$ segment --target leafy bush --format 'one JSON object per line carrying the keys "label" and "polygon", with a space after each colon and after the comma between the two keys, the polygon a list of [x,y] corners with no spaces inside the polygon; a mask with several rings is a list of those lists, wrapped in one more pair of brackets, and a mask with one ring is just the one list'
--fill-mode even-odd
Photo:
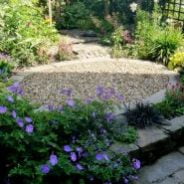
{"label": "leafy bush", "polygon": [[127,119],[129,124],[135,126],[135,127],[144,128],[148,126],[156,125],[161,124],[163,119],[159,111],[149,104],[146,104],[138,103],[134,109],[128,109],[128,110],[125,114],[125,115]]}
{"label": "leafy bush", "polygon": [[166,96],[165,100],[155,105],[155,106],[165,118],[171,119],[171,118],[182,115],[184,114],[184,89],[182,85],[176,84],[178,85],[172,86],[170,86],[168,90],[166,92]]}
{"label": "leafy bush", "polygon": [[17,1],[0,2],[0,7],[1,11],[0,16],[0,42],[1,42],[0,46],[0,50],[9,54],[13,57],[16,58],[19,65],[29,65],[36,61],[37,57],[36,52],[39,46],[43,45],[48,42],[55,42],[58,38],[56,30],[43,18],[43,10],[36,5],[36,1],[32,1],[15,0]]}
{"label": "leafy bush", "polygon": [[61,19],[60,26],[69,29],[69,28],[73,28],[88,29],[93,28],[93,24],[90,17],[90,12],[87,7],[86,7],[84,3],[78,1],[71,4],[65,6],[62,14]]}
{"label": "leafy bush", "polygon": [[138,41],[137,44],[138,54],[140,58],[153,60],[154,61],[158,61],[163,63],[167,66],[169,59],[174,52],[183,44],[183,37],[182,32],[179,28],[175,28],[171,25],[161,25],[160,16],[157,12],[157,11],[154,13],[152,17],[150,17],[149,13],[139,10],[137,18],[138,23],[137,25],[137,29],[136,33]]}
{"label": "leafy bush", "polygon": [[12,62],[10,57],[5,54],[0,54],[0,82],[1,80],[3,81],[7,79],[11,75],[13,67],[14,67],[13,62]]}
{"label": "leafy bush", "polygon": [[[125,123],[117,120],[112,111],[113,109],[112,104],[108,101],[103,102],[99,101],[83,102],[72,99],[71,91],[67,89],[62,91],[66,96],[66,103],[61,107],[56,108],[52,107],[52,111],[40,111],[35,109],[37,108],[16,94],[24,94],[18,82],[7,88],[12,93],[0,93],[0,170],[0,183],[12,182],[12,184],[17,183],[31,184],[56,183],[61,180],[64,183],[99,183],[110,182],[115,183],[119,182],[124,183],[131,181],[137,177],[133,176],[140,167],[140,162],[134,158],[132,162],[127,156],[117,153],[111,152],[109,148],[113,143],[119,133],[124,131],[123,138],[124,143],[133,141],[135,131],[127,127],[127,132]],[[103,90],[98,88],[98,95],[103,97]]]}
{"label": "leafy bush", "polygon": [[184,52],[183,52],[180,51],[176,52],[171,56],[168,66],[170,69],[174,69],[179,67],[182,68],[184,67]]}

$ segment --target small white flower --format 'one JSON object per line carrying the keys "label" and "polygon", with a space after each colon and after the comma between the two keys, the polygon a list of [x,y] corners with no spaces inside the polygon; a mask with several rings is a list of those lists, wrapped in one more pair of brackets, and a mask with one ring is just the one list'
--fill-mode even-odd
{"label": "small white flower", "polygon": [[154,3],[159,3],[159,0],[154,0]]}
{"label": "small white flower", "polygon": [[135,12],[137,9],[137,5],[138,7],[137,3],[134,2],[130,4],[130,8],[132,12]]}
{"label": "small white flower", "polygon": [[173,19],[168,18],[166,21],[168,24],[172,24],[173,23]]}

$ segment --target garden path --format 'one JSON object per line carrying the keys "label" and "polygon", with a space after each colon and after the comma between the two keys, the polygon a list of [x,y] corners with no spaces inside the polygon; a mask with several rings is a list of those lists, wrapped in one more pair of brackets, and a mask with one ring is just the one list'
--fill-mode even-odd
{"label": "garden path", "polygon": [[101,57],[110,57],[110,48],[102,45],[100,44],[100,40],[97,36],[93,31],[89,31],[73,30],[63,30],[62,32],[61,30],[62,37],[66,39],[72,46],[74,52],[77,56],[78,59],[85,59]]}

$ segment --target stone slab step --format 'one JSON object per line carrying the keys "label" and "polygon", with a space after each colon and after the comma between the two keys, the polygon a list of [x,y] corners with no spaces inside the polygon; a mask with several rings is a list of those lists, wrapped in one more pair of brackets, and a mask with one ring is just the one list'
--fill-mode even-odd
{"label": "stone slab step", "polygon": [[184,155],[176,151],[159,159],[157,162],[150,166],[146,166],[140,170],[139,175],[139,180],[134,184],[184,184]]}
{"label": "stone slab step", "polygon": [[[165,125],[156,127],[152,127],[138,130],[138,139],[135,144],[125,145],[118,143],[112,145],[111,150],[115,151],[116,152],[127,154],[133,157],[139,158],[143,163],[143,164],[147,164],[151,163],[162,156],[166,154],[167,154],[183,144],[184,142],[184,116],[180,116],[168,121],[170,125]],[[183,151],[184,153],[184,148]]]}

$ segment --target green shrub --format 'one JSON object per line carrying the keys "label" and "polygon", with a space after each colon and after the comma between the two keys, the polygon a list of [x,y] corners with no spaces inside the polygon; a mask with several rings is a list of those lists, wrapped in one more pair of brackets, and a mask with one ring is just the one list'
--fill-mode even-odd
{"label": "green shrub", "polygon": [[65,6],[61,17],[61,21],[59,26],[63,28],[63,27],[68,29],[73,28],[88,29],[93,28],[93,24],[90,17],[90,12],[86,6],[85,7],[84,3],[78,1],[71,4]]}
{"label": "green shrub", "polygon": [[0,2],[0,20],[1,24],[0,27],[0,50],[9,54],[13,57],[17,59],[17,62],[21,65],[29,65],[33,63],[31,62],[36,62],[37,58],[36,52],[38,48],[48,42],[55,42],[58,38],[56,30],[51,26],[49,24],[43,17],[43,10],[36,5],[36,1],[31,2],[29,1],[18,0],[16,1],[9,1],[8,3],[4,2]]}
{"label": "green shrub", "polygon": [[170,69],[181,68],[183,68],[184,66],[184,52],[180,51],[178,51],[174,53],[170,58],[170,60],[168,66]]}
{"label": "green shrub", "polygon": [[20,84],[16,83],[8,88],[13,93],[0,93],[0,157],[0,167],[2,172],[0,174],[0,183],[8,181],[12,183],[37,184],[49,184],[55,182],[62,181],[62,183],[80,183],[78,182],[89,183],[92,178],[94,183],[115,182],[123,182],[124,179],[131,181],[133,177],[131,175],[136,173],[136,169],[138,169],[140,164],[136,167],[127,156],[117,153],[111,152],[109,148],[117,138],[117,135],[123,132],[121,139],[124,143],[129,143],[135,140],[136,134],[135,130],[127,127],[122,121],[117,121],[113,113],[113,109],[112,104],[108,101],[93,101],[89,103],[84,103],[77,100],[75,102],[67,91],[67,101],[63,106],[58,108],[52,107],[52,111],[39,111],[32,105],[21,97],[14,94],[23,94]]}
{"label": "green shrub", "polygon": [[176,86],[170,86],[170,87],[166,92],[166,96],[165,100],[155,105],[156,109],[159,110],[162,115],[166,118],[170,119],[174,117],[179,116],[184,114],[184,90],[182,85],[181,87],[178,83]]}
{"label": "green shrub", "polygon": [[172,25],[162,25],[160,19],[160,15],[156,11],[151,18],[149,14],[149,13],[139,10],[137,18],[138,24],[137,23],[136,33],[138,41],[137,44],[138,54],[140,58],[145,59],[149,59],[151,60],[160,62],[166,65],[167,65],[171,56],[183,43],[183,35],[181,30],[173,27]]}
{"label": "green shrub", "polygon": [[4,54],[0,54],[0,82],[1,80],[3,81],[7,79],[12,73],[12,71],[15,65],[9,56],[8,56]]}

